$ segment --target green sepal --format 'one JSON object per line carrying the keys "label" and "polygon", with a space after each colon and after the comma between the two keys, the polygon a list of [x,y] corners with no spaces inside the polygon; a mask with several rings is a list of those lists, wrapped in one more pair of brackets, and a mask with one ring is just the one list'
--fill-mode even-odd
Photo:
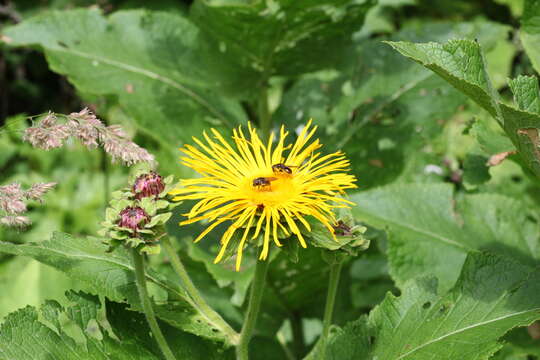
{"label": "green sepal", "polygon": [[135,248],[136,248],[142,244],[145,244],[145,241],[139,238],[134,237],[130,237],[126,239],[125,239],[124,243],[128,246]]}
{"label": "green sepal", "polygon": [[163,182],[165,185],[169,185],[173,183],[174,177],[173,175],[170,175],[168,176],[164,178],[163,177]]}
{"label": "green sepal", "polygon": [[158,225],[162,225],[166,223],[171,217],[172,216],[172,212],[168,212],[168,213],[159,214],[152,217],[150,222],[144,226],[146,227],[144,228],[151,228]]}
{"label": "green sepal", "polygon": [[169,210],[171,210],[179,206],[184,202],[182,201],[174,201],[176,202],[171,201],[169,204]]}
{"label": "green sepal", "polygon": [[109,246],[106,252],[109,253],[113,252],[116,248],[122,244],[123,244],[123,241],[121,241],[112,239],[110,240],[104,240],[103,243],[104,244]]}
{"label": "green sepal", "polygon": [[115,200],[127,199],[131,196],[131,192],[127,189],[124,189],[116,191],[110,194],[112,199],[111,203]]}
{"label": "green sepal", "polygon": [[[103,228],[97,231],[97,234],[102,237],[106,237],[108,235],[109,231],[110,230],[106,227]],[[104,226],[104,223],[101,224]]]}
{"label": "green sepal", "polygon": [[152,235],[156,233],[153,230],[149,229],[137,229],[137,233],[142,234],[147,234]]}
{"label": "green sepal", "polygon": [[142,254],[155,255],[156,255],[160,254],[161,250],[161,246],[158,244],[148,244],[148,243],[144,245],[137,248],[137,251]]}
{"label": "green sepal", "polygon": [[169,206],[170,202],[166,200],[156,200],[154,204],[155,204],[156,210],[160,210],[167,209]]}
{"label": "green sepal", "polygon": [[132,201],[128,199],[122,198],[123,199],[113,200],[111,201],[110,205],[113,210],[118,214],[125,208],[133,205],[133,203]]}
{"label": "green sepal", "polygon": [[119,240],[123,240],[128,238],[128,234],[122,231],[111,230],[109,233],[109,235],[112,239]]}
{"label": "green sepal", "polygon": [[157,209],[156,202],[153,198],[147,197],[140,199],[138,206],[139,205],[148,215],[152,216],[156,214]]}
{"label": "green sepal", "polygon": [[107,207],[105,214],[105,218],[107,223],[113,223],[120,217],[118,212],[114,209],[109,207],[108,209]]}

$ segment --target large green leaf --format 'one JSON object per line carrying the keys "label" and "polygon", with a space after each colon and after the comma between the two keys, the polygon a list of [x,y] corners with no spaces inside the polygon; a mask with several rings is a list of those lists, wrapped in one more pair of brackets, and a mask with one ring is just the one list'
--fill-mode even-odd
{"label": "large green leaf", "polygon": [[[225,349],[218,343],[207,340],[197,336],[180,331],[164,322],[160,322],[160,327],[172,351],[177,359],[233,360],[234,356],[234,349]],[[141,313],[130,311],[125,304],[107,301],[106,303],[107,319],[111,325],[116,335],[121,341],[134,342],[151,350],[155,353],[161,353],[151,333],[144,315]]]}
{"label": "large green leaf", "polygon": [[[157,360],[162,358],[160,350],[151,336],[144,315],[126,310],[125,305],[107,301],[107,326],[103,326],[101,304],[98,297],[83,293],[67,292],[68,305],[64,307],[55,301],[47,301],[39,311],[32,307],[23,308],[9,315],[0,328],[0,355],[3,359],[36,360],[56,359],[69,360],[87,359],[92,360],[108,360],[112,359],[123,360]],[[162,323],[160,326],[173,352],[180,358],[188,360],[193,359],[230,359],[230,353],[223,353],[215,344]]]}
{"label": "large green leaf", "polygon": [[[75,279],[89,291],[106,297],[117,302],[127,302],[136,310],[141,308],[135,282],[134,270],[127,252],[120,249],[112,253],[106,253],[107,247],[96,238],[78,239],[62,233],[55,233],[51,240],[38,243],[30,243],[18,245],[6,242],[0,242],[0,252],[23,256],[28,256],[64,272],[69,276]],[[161,303],[156,304],[155,309],[158,317],[174,326],[191,333],[219,341],[225,341],[225,336],[219,325],[211,322],[198,307],[183,291],[150,269],[147,274],[147,280],[156,285],[165,296]]]}
{"label": "large green leaf", "polygon": [[[429,71],[415,66],[395,53],[378,39],[365,39],[356,42],[348,55],[346,64],[338,68],[339,72],[323,72],[305,76],[283,95],[283,102],[274,117],[294,129],[308,118],[313,118],[321,127],[318,134],[326,146],[341,148],[351,157],[354,171],[358,177],[362,189],[391,182],[406,172],[410,163],[422,157],[417,170],[422,171],[427,163],[440,163],[433,150],[433,143],[443,132],[445,125],[466,101],[465,97]],[[470,23],[424,23],[408,26],[391,37],[396,40],[421,41],[433,40],[444,41],[453,37],[477,37],[489,50],[508,31],[507,27],[485,21]]]}
{"label": "large green leaf", "polygon": [[442,291],[449,289],[455,282],[468,252],[475,250],[486,250],[510,256],[526,264],[535,264],[540,256],[540,251],[534,213],[518,200],[495,194],[478,194],[454,198],[452,186],[448,184],[396,184],[359,193],[351,197],[358,204],[352,210],[357,218],[373,226],[387,229],[389,233],[389,247],[390,273],[399,286],[403,286],[407,281],[418,276],[431,274],[437,277]]}
{"label": "large green leaf", "polygon": [[333,66],[343,58],[347,46],[352,44],[352,33],[361,29],[367,10],[375,4],[374,0],[359,1],[344,0],[304,1],[300,4],[289,0],[265,1],[234,1],[198,0],[193,4],[190,15],[208,37],[208,41],[221,49],[223,58],[234,59],[245,72],[239,80],[243,82],[247,90],[253,87],[253,81],[265,81],[270,75],[297,75],[329,66]]}
{"label": "large green leaf", "polygon": [[0,292],[10,296],[4,296],[0,298],[0,318],[17,309],[24,305],[29,305],[38,306],[47,299],[57,299],[63,297],[64,292],[69,289],[74,287],[76,281],[67,277],[64,273],[29,258],[19,257],[12,257],[12,258],[0,264]]}
{"label": "large green leaf", "polygon": [[[83,294],[67,293],[68,297],[76,303],[65,309],[53,300],[45,303],[39,312],[33,307],[27,307],[19,310],[9,315],[0,328],[0,356],[6,359],[35,360],[58,359],[66,360],[79,359],[105,360],[113,358],[121,360],[150,359],[160,359],[135,341],[119,342],[113,339],[107,331],[96,322],[98,310],[100,306],[98,298]],[[78,342],[63,329],[59,320],[60,315],[67,316],[83,338],[84,343]],[[47,321],[48,327],[43,321]],[[102,339],[98,340],[100,334]]]}
{"label": "large green leaf", "polygon": [[20,46],[37,45],[44,50],[51,69],[66,76],[83,94],[114,95],[140,127],[151,129],[154,136],[164,141],[164,145],[173,151],[181,144],[211,125],[234,125],[244,121],[244,113],[238,103],[219,96],[215,91],[220,85],[213,75],[224,61],[215,59],[214,52],[201,43],[199,29],[181,15],[148,11],[119,11],[106,18],[96,9],[77,9],[68,11],[55,11],[42,14],[4,30],[4,37],[11,45]]}
{"label": "large green leaf", "polygon": [[537,268],[533,268],[496,256],[473,252],[467,259],[459,280],[453,289],[443,296],[437,294],[435,280],[426,278],[408,282],[401,296],[395,297],[389,294],[383,302],[371,312],[368,322],[363,318],[339,331],[331,340],[325,359],[339,360],[358,359],[357,351],[366,354],[362,359],[395,360],[459,359],[470,360],[487,359],[503,345],[498,341],[506,332],[515,327],[527,325],[540,317],[540,301],[536,295],[540,289],[540,276]]}
{"label": "large green leaf", "polygon": [[540,176],[540,152],[538,148],[540,141],[538,134],[540,127],[540,113],[537,104],[540,100],[538,90],[537,79],[520,77],[510,82],[517,108],[505,104],[500,102],[498,93],[493,89],[487,73],[483,54],[478,42],[467,40],[451,40],[444,44],[434,43],[424,43],[392,42],[388,43],[405,56],[419,63],[436,73],[466,95],[491,114],[501,125],[514,144],[523,162],[536,176]]}

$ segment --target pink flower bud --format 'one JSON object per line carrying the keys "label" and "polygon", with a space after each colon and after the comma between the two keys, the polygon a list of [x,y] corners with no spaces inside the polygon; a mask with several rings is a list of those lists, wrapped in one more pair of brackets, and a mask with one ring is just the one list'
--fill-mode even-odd
{"label": "pink flower bud", "polygon": [[25,203],[19,199],[11,198],[0,198],[0,210],[1,210],[9,214],[20,214],[26,212],[27,208]]}
{"label": "pink flower bud", "polygon": [[155,172],[152,171],[149,173],[141,175],[136,179],[132,189],[136,199],[140,199],[144,197],[151,197],[153,196],[157,198],[160,193],[165,189],[165,185],[161,176]]}
{"label": "pink flower bud", "polygon": [[150,216],[140,207],[132,207],[130,206],[123,209],[120,213],[121,218],[117,224],[121,227],[128,228],[134,231],[135,235],[138,229],[142,229],[145,224],[150,220]]}
{"label": "pink flower bud", "polygon": [[55,115],[50,113],[36,125],[26,129],[22,140],[29,142],[34,147],[46,150],[63,146],[64,141],[71,135],[69,126],[61,124],[57,124],[57,119]]}
{"label": "pink flower bud", "polygon": [[20,184],[18,183],[13,183],[8,185],[0,186],[0,196],[7,196],[17,198],[22,197],[23,193],[23,191]]}
{"label": "pink flower bud", "polygon": [[53,188],[56,184],[57,183],[52,182],[50,183],[37,183],[32,185],[30,189],[25,192],[25,197],[29,199],[37,200],[41,200],[41,199],[44,195],[46,193]]}
{"label": "pink flower bud", "polygon": [[10,227],[17,227],[22,228],[30,224],[31,222],[29,218],[25,216],[6,216],[0,218],[0,224]]}

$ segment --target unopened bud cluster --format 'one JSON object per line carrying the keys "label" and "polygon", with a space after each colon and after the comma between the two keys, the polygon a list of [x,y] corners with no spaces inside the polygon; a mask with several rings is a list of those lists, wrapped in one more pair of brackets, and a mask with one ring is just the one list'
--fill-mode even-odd
{"label": "unopened bud cluster", "polygon": [[139,172],[132,180],[130,186],[112,194],[113,198],[106,212],[106,220],[102,223],[103,227],[101,235],[107,238],[106,242],[110,245],[110,251],[120,245],[136,248],[141,253],[155,254],[160,252],[159,239],[165,234],[164,225],[172,215],[171,209],[178,204],[170,202],[167,198],[167,193],[171,190],[172,176],[164,178],[152,170],[148,172]]}

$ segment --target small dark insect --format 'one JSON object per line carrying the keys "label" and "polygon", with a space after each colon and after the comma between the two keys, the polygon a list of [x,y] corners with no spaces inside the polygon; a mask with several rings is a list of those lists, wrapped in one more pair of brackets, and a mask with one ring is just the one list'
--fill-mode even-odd
{"label": "small dark insect", "polygon": [[272,169],[274,173],[278,174],[279,173],[283,173],[292,174],[292,167],[296,167],[298,166],[286,165],[282,163],[279,163],[277,164],[272,165]]}
{"label": "small dark insect", "polygon": [[274,177],[257,177],[259,178],[255,178],[252,183],[252,186],[258,189],[269,189],[271,184],[271,181],[274,181],[278,179]]}
{"label": "small dark insect", "polygon": [[349,236],[353,235],[352,231],[353,229],[342,221],[343,220],[338,220],[337,224],[332,226],[334,230],[334,233],[339,236]]}

